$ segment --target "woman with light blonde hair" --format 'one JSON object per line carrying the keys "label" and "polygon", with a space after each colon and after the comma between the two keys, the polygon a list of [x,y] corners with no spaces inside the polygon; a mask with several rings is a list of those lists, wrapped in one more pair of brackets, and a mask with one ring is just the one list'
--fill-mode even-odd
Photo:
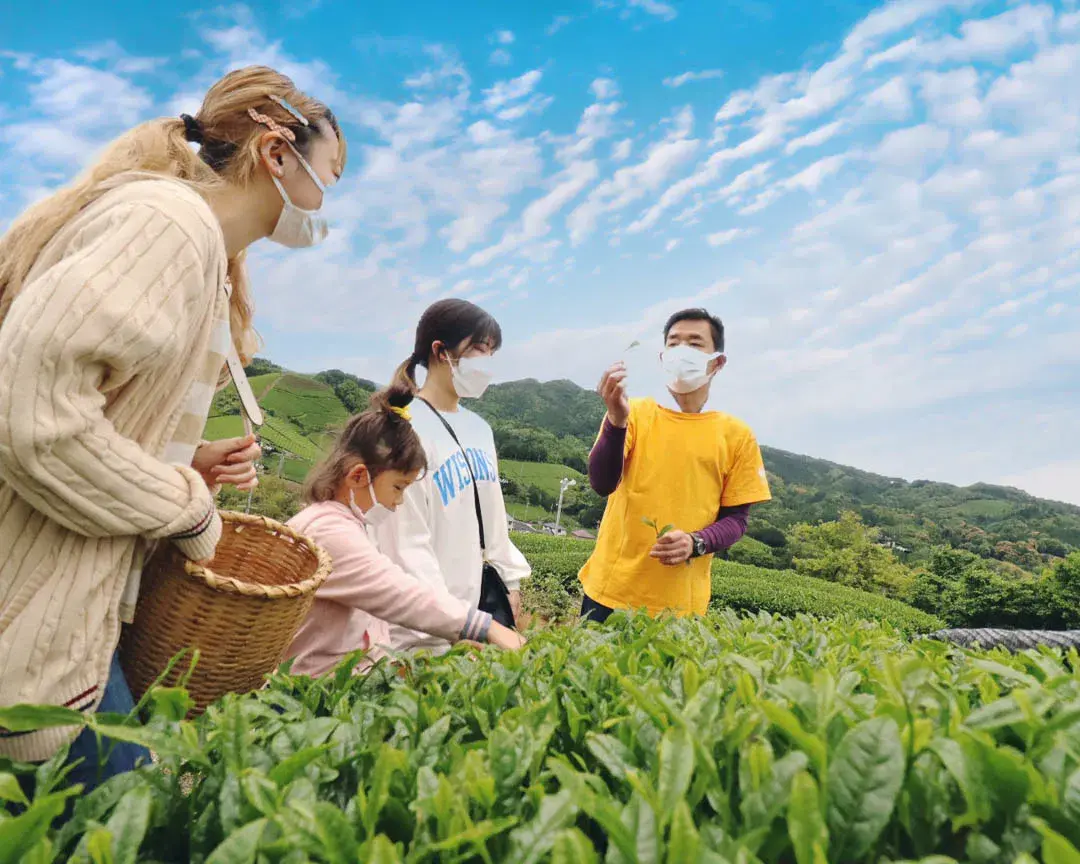
{"label": "woman with light blonde hair", "polygon": [[[213,445],[199,444],[212,397],[227,364],[235,376],[254,351],[253,306],[244,261],[246,247],[263,237],[294,248],[314,245],[326,235],[326,223],[316,212],[345,165],[345,143],[331,110],[270,68],[249,67],[227,75],[209,90],[197,115],[146,122],[116,140],[80,178],[26,211],[0,240],[0,707],[23,703],[57,705],[86,712],[131,710],[132,698],[115,657],[121,622],[130,618],[142,562],[153,543],[170,542],[193,561],[211,558],[222,531],[211,490],[221,482],[252,485],[258,448],[251,437]],[[117,745],[99,773],[96,738],[72,726],[30,732],[0,728],[0,756],[23,762],[44,761],[74,740],[68,759],[83,759],[71,779],[88,785],[132,766],[146,751]]]}

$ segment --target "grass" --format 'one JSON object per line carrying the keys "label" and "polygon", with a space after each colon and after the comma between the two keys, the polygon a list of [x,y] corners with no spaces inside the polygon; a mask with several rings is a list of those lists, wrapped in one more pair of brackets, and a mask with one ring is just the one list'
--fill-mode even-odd
{"label": "grass", "polygon": [[205,427],[203,435],[207,440],[214,441],[229,438],[241,437],[244,433],[242,417],[238,415],[223,415],[209,418]]}
{"label": "grass", "polygon": [[261,400],[266,393],[282,375],[281,373],[268,373],[263,375],[253,377],[249,379],[249,383],[255,396]]}
{"label": "grass", "polygon": [[558,464],[524,462],[513,460],[499,460],[500,474],[522,485],[532,485],[554,496],[558,496],[560,481],[564,478],[576,480],[579,485],[587,481],[585,476],[571,468]]}

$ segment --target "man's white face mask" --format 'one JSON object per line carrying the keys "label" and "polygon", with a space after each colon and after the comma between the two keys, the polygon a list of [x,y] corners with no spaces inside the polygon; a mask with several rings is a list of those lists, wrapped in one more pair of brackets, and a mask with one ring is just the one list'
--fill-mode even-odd
{"label": "man's white face mask", "polygon": [[715,370],[710,373],[709,365],[715,359],[721,356],[719,352],[710,354],[687,345],[679,345],[666,349],[661,355],[661,365],[667,377],[667,386],[673,393],[680,394],[692,393],[706,386],[715,374]]}

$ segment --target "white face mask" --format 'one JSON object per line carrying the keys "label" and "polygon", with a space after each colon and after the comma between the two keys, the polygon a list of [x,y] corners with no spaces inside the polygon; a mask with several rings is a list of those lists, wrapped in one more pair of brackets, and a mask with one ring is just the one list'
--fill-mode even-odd
{"label": "white face mask", "polygon": [[668,378],[667,385],[672,392],[680,394],[691,393],[708,385],[714,373],[709,373],[708,368],[711,361],[722,356],[718,353],[709,354],[687,345],[679,345],[665,350],[661,356],[661,365]]}
{"label": "white face mask", "polygon": [[350,489],[349,504],[350,509],[355,516],[366,525],[376,529],[392,516],[393,512],[377,501],[374,492],[373,485],[369,485],[369,494],[374,504],[365,512],[357,504],[355,500],[355,490]]}
{"label": "white face mask", "polygon": [[[274,242],[289,248],[303,248],[315,246],[325,238],[328,232],[327,219],[318,215],[318,211],[304,210],[294,205],[279,179],[271,173],[271,179],[284,200],[283,208],[270,239]],[[325,202],[326,187],[309,164],[290,142],[289,146],[311,179],[323,194]]]}
{"label": "white face mask", "polygon": [[491,356],[464,357],[451,366],[452,381],[455,391],[460,398],[480,398],[489,386],[493,377],[490,367],[491,363]]}

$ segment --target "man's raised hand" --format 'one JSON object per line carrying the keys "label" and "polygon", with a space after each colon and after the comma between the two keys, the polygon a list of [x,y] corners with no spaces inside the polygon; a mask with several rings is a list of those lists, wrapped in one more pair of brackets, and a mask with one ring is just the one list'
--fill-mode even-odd
{"label": "man's raised hand", "polygon": [[626,383],[627,371],[624,363],[620,361],[614,364],[605,371],[598,387],[598,393],[604,401],[607,408],[608,420],[616,427],[623,428],[627,425],[630,413],[629,399],[626,392]]}

